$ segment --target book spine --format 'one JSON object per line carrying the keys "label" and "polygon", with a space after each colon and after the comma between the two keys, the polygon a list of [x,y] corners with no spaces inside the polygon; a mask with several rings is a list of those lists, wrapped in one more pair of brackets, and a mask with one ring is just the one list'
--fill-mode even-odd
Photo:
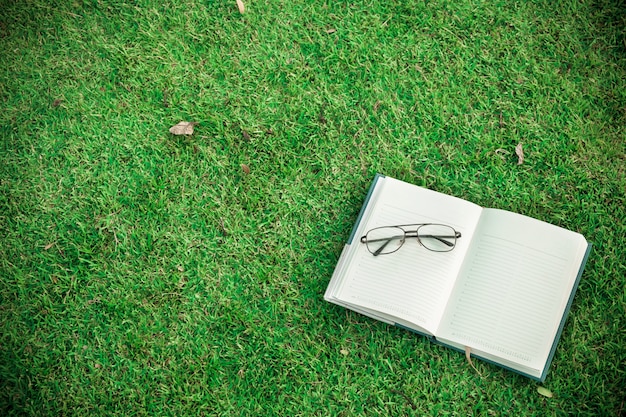
{"label": "book spine", "polygon": [[379,180],[386,177],[384,175],[377,173],[372,182],[369,189],[358,216],[354,224],[347,243],[348,245],[352,244],[354,237],[355,233],[359,226],[363,215],[366,209],[375,188]]}

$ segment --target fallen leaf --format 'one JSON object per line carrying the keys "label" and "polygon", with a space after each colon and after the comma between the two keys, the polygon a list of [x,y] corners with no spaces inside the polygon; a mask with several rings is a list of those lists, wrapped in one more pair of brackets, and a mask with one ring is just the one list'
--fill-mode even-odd
{"label": "fallen leaf", "polygon": [[471,358],[471,348],[469,346],[465,346],[465,355],[468,362],[473,366],[473,364]]}
{"label": "fallen leaf", "polygon": [[327,122],[326,118],[325,118],[323,109],[321,109],[318,117],[318,121],[322,124],[326,124]]}
{"label": "fallen leaf", "polygon": [[517,153],[518,159],[518,165],[519,165],[523,164],[524,160],[524,155],[521,141],[516,147],[515,150],[516,155]]}
{"label": "fallen leaf", "polygon": [[170,107],[169,106],[168,98],[168,94],[167,90],[163,90],[163,106],[166,108]]}
{"label": "fallen leaf", "polygon": [[548,398],[552,398],[553,397],[553,393],[545,387],[539,386],[537,388],[538,393],[543,396]]}
{"label": "fallen leaf", "polygon": [[250,174],[250,168],[249,166],[245,164],[241,164],[241,167],[244,173],[246,174]]}
{"label": "fallen leaf", "polygon": [[55,242],[51,243],[50,243],[44,246],[44,250],[46,250],[46,251],[53,247],[54,243]]}
{"label": "fallen leaf", "polygon": [[219,223],[219,227],[223,235],[226,236],[229,234],[228,231],[225,226],[224,222],[222,218],[220,218]]}
{"label": "fallen leaf", "polygon": [[63,99],[55,99],[52,104],[53,107],[59,107],[63,101]]}
{"label": "fallen leaf", "polygon": [[346,349],[341,349],[340,352],[342,355],[347,356],[349,353],[350,352]]}
{"label": "fallen leaf", "polygon": [[337,30],[335,28],[331,28],[325,31],[327,32],[325,33],[330,34],[335,33]]}
{"label": "fallen leaf", "polygon": [[391,390],[392,393],[402,396],[407,402],[411,407],[414,411],[415,409],[416,411],[417,407],[409,396],[405,393],[401,391],[397,390]]}
{"label": "fallen leaf", "polygon": [[182,121],[177,124],[173,126],[169,129],[169,132],[175,135],[192,135],[194,131],[194,126],[199,123],[193,122]]}
{"label": "fallen leaf", "polygon": [[237,5],[240,12],[242,15],[245,11],[245,6],[242,0],[236,0]]}
{"label": "fallen leaf", "polygon": [[483,376],[482,375],[474,365],[472,360],[471,357],[471,349],[469,346],[465,346],[465,355],[468,362],[473,369],[481,376]]}
{"label": "fallen leaf", "polygon": [[505,155],[508,155],[509,153],[509,152],[501,148],[500,148],[495,151],[496,156],[497,155],[501,157],[500,158],[504,161],[506,160]]}

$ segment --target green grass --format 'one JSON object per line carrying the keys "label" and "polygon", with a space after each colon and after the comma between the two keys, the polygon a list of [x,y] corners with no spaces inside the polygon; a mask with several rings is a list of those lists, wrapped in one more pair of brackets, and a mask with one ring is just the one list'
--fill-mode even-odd
{"label": "green grass", "polygon": [[[0,413],[8,415],[542,415],[617,415],[626,413],[626,280],[625,251],[626,8],[623,1],[514,2],[510,1],[246,1],[247,13],[240,15],[234,1],[25,0],[0,6],[0,240]],[[582,233],[595,244],[545,386],[555,394],[549,399],[538,395],[536,382],[479,361],[480,377],[466,362],[464,356],[419,337],[324,302],[322,296],[372,178],[378,172],[478,203],[523,213]],[[183,119],[199,122],[192,137],[173,137],[167,129]],[[523,143],[525,162],[518,166],[514,146]]]}

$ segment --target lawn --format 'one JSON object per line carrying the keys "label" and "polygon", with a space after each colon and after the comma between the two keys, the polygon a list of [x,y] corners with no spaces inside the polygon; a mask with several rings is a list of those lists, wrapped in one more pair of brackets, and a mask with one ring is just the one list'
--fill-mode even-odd
{"label": "lawn", "polygon": [[[626,414],[626,143],[626,4],[620,0],[509,1],[247,0],[242,15],[235,1],[3,0],[0,17],[0,415],[122,415],[320,415],[573,415],[605,416]],[[477,373],[460,353],[431,343],[427,339],[324,302],[323,294],[373,177],[377,172],[490,207],[516,211],[581,233],[594,245],[547,379],[543,384],[477,360]],[[173,136],[168,129],[180,121],[196,122],[194,135]],[[514,148],[520,143],[525,157],[520,165]],[[539,394],[538,386],[550,390],[552,398]]]}

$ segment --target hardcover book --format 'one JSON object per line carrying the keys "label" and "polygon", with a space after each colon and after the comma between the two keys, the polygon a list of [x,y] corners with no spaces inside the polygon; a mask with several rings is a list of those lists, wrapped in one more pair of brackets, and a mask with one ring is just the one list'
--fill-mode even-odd
{"label": "hardcover book", "polygon": [[591,247],[582,235],[548,223],[508,211],[481,207],[465,200],[420,187],[385,176],[376,175],[351,234],[344,248],[324,296],[325,300],[381,321],[402,327],[429,337],[433,341],[461,351],[470,351],[471,355],[541,381],[545,379]]}

